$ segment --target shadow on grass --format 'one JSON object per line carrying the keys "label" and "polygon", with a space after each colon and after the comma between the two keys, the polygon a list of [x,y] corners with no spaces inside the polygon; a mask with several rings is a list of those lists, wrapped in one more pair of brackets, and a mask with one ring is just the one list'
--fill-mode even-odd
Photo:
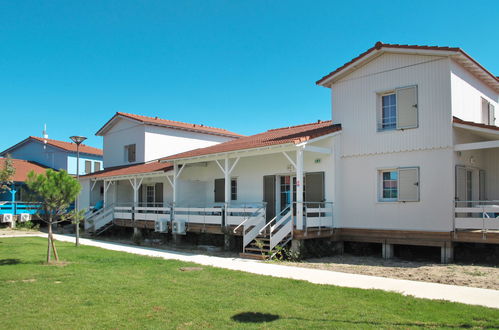
{"label": "shadow on grass", "polygon": [[232,319],[237,322],[244,323],[259,323],[275,321],[281,317],[278,315],[265,313],[253,312],[243,312],[245,313],[240,313],[232,316]]}
{"label": "shadow on grass", "polygon": [[241,323],[258,323],[271,322],[280,319],[316,322],[341,323],[356,325],[358,326],[363,325],[371,325],[383,327],[419,327],[423,328],[430,327],[465,328],[471,328],[474,326],[470,324],[454,324],[426,323],[420,322],[416,323],[412,322],[390,322],[368,321],[360,321],[344,319],[310,319],[295,317],[288,317],[282,318],[278,315],[274,314],[255,312],[244,312],[231,316],[232,320]]}
{"label": "shadow on grass", "polygon": [[13,265],[22,263],[20,259],[15,259],[12,258],[8,259],[0,259],[0,266],[9,265]]}

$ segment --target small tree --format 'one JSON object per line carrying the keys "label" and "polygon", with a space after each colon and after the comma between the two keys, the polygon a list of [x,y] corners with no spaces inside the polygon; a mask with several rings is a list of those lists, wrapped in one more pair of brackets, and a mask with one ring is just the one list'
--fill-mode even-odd
{"label": "small tree", "polygon": [[71,219],[75,213],[68,210],[71,203],[73,203],[81,190],[81,187],[78,181],[63,170],[58,172],[49,169],[43,174],[36,175],[32,170],[29,174],[26,183],[34,199],[38,200],[42,203],[36,214],[38,218],[48,224],[48,236],[47,263],[51,263],[51,258],[52,250],[56,261],[59,260],[53,237],[52,229],[52,225],[64,221]]}
{"label": "small tree", "polygon": [[3,164],[3,166],[1,170],[0,171],[0,192],[5,190],[10,191],[13,184],[13,178],[15,174],[16,171],[11,158],[8,154]]}

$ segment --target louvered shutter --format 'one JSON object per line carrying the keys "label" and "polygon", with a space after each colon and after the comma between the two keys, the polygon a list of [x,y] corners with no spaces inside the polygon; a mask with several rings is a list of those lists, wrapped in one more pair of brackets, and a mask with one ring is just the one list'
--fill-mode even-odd
{"label": "louvered shutter", "polygon": [[407,168],[398,168],[398,201],[408,202],[412,202],[419,201],[419,167],[409,167]]}
{"label": "louvered shutter", "polygon": [[489,109],[489,125],[495,125],[495,107],[491,104],[489,103],[488,107]]}
{"label": "louvered shutter", "polygon": [[417,92],[417,86],[408,87],[396,89],[396,97],[397,119],[397,129],[415,128],[418,127],[418,115]]}
{"label": "louvered shutter", "polygon": [[155,183],[155,203],[159,203],[157,204],[163,203],[163,183],[159,182],[160,183]]}

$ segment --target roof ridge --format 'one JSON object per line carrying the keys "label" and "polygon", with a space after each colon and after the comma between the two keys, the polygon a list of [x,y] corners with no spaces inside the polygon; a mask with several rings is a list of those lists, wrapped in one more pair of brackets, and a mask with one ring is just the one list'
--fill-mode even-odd
{"label": "roof ridge", "polygon": [[269,132],[281,130],[295,128],[307,126],[317,125],[320,124],[329,123],[333,124],[333,121],[331,120],[324,120],[326,121],[321,120],[317,122],[315,122],[309,123],[297,125],[285,127],[278,128],[266,130]]}
{"label": "roof ridge", "polygon": [[[60,140],[47,138],[34,136],[29,136],[29,138],[33,138],[39,140],[43,140],[54,141],[68,144],[75,145],[77,145],[73,142]],[[87,145],[88,144],[81,143],[80,146],[84,146],[90,148],[98,149],[100,150],[102,149],[91,146]]]}
{"label": "roof ridge", "polygon": [[226,129],[202,124],[198,124],[190,123],[179,121],[169,119],[161,118],[157,116],[153,117],[144,115],[136,114],[121,112],[117,112],[117,114],[119,114],[127,116],[134,116],[146,118],[153,120],[160,120],[167,121],[172,123],[176,123],[186,125],[190,125],[194,127],[200,127],[218,130],[225,132],[234,133]]}

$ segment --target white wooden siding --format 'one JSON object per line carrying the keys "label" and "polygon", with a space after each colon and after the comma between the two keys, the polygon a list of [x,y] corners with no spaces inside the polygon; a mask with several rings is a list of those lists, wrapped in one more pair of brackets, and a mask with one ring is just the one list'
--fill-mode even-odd
{"label": "white wooden siding", "polygon": [[[448,148],[452,146],[449,59],[427,56],[384,54],[332,86],[333,121],[342,124],[342,156],[349,156],[442,148]],[[412,129],[377,132],[377,110],[379,93],[410,85],[417,85],[418,91],[418,104],[419,128]]]}
{"label": "white wooden siding", "polygon": [[454,61],[450,60],[452,95],[452,114],[457,117],[464,120],[476,122],[482,122],[482,105],[481,100],[483,98],[494,105],[496,113],[496,118],[499,118],[498,112],[498,103],[499,93],[495,92]]}

